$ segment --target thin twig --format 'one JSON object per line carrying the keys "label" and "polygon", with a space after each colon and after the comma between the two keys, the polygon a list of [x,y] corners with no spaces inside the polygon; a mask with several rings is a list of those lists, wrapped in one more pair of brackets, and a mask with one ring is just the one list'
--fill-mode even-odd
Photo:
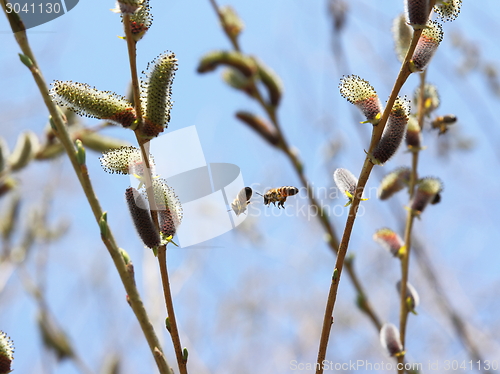
{"label": "thin twig", "polygon": [[[265,111],[276,130],[279,141],[279,148],[286,155],[302,184],[306,189],[310,204],[319,213],[317,216],[323,228],[328,235],[328,239],[327,243],[331,251],[337,255],[339,244],[339,239],[328,216],[324,212],[314,195],[312,187],[304,173],[304,168],[302,163],[289,146],[277,116],[276,107],[267,104],[254,81],[252,89],[255,98]],[[379,318],[368,300],[366,293],[357,276],[352,262],[346,263],[347,272],[358,295],[364,295],[363,313],[365,313],[373,323],[378,333],[382,325]],[[219,10],[215,0],[209,0],[220,19],[221,18]],[[232,38],[228,35],[234,49],[240,51],[237,41]]]}
{"label": "thin twig", "polygon": [[[404,237],[405,249],[402,254],[401,263],[401,270],[402,276],[400,284],[400,339],[403,346],[403,350],[405,350],[405,342],[407,321],[408,313],[409,313],[406,294],[407,292],[407,284],[409,276],[409,266],[411,246],[412,231],[415,215],[410,209],[408,209],[406,221]],[[412,163],[409,187],[409,202],[413,198],[418,177],[418,162],[420,149],[416,148],[411,150],[412,158]],[[423,127],[424,115],[424,104],[425,92],[426,70],[420,74],[419,104],[417,111],[417,119],[420,131]],[[398,356],[398,362],[402,363],[404,356]],[[404,369],[398,369],[398,373],[403,373]]]}
{"label": "thin twig", "polygon": [[[180,373],[187,374],[187,362],[183,357],[183,353],[177,326],[171,293],[166,260],[166,245],[160,245],[157,253],[165,301],[170,328],[169,330],[173,344]],[[137,73],[136,60],[136,43],[132,37],[131,29],[128,25],[130,24],[130,15],[124,14],[124,27],[127,43],[130,67],[132,79],[132,83],[137,121],[140,129],[142,122],[142,104],[140,98],[140,86]],[[150,210],[150,214],[155,226],[159,233],[159,222],[157,213],[158,209],[154,191],[152,183],[153,177],[151,173],[152,169],[149,160],[149,143],[144,139],[140,137],[138,129],[135,133],[140,150],[143,162],[146,167],[143,175],[145,179],[145,187],[148,198],[148,202]]]}
{"label": "thin twig", "polygon": [[374,165],[370,160],[369,155],[378,143],[381,137],[393,105],[402,87],[411,73],[409,69],[408,64],[412,56],[421,34],[422,30],[414,30],[412,40],[389,98],[380,121],[373,129],[370,145],[358,181],[355,194],[351,205],[340,245],[331,283],[326,306],[318,353],[316,369],[316,374],[322,374],[324,368],[322,363],[325,359],[331,328],[333,321],[333,313],[345,257],[361,197],[364,189]]}
{"label": "thin twig", "polygon": [[184,358],[180,339],[175,315],[168,274],[166,253],[167,251],[166,246],[161,246],[158,250],[158,260],[162,282],[165,302],[168,315],[169,326],[169,330],[172,340],[179,368],[180,374],[187,374],[187,362]]}
{"label": "thin twig", "polygon": [[[10,23],[12,30],[21,30],[23,31],[14,32],[14,36],[20,47],[22,53],[30,59],[32,63],[30,70],[37,86],[54,123],[56,130],[56,134],[63,145],[66,151],[88,201],[98,226],[100,221],[103,216],[103,211],[98,200],[89,177],[87,167],[78,163],[76,156],[75,148],[56,106],[52,101],[45,81],[40,71],[28,41],[24,26],[18,15],[6,12],[6,0],[0,0],[3,9]],[[159,355],[154,353],[161,350],[161,346],[143,304],[135,284],[135,282],[126,269],[125,263],[109,227],[107,227],[107,233],[101,237],[113,260],[125,289],[128,295],[131,307],[139,323],[161,374],[171,374],[171,370],[163,354]]]}

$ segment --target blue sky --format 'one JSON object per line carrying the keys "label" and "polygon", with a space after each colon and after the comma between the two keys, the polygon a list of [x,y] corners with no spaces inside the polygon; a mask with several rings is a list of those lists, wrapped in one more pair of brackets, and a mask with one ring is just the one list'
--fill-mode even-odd
{"label": "blue sky", "polygon": [[[207,242],[205,248],[169,249],[169,263],[183,344],[189,347],[192,373],[262,372],[292,373],[289,360],[315,361],[321,319],[334,261],[324,242],[323,233],[315,220],[300,216],[276,216],[255,197],[245,227]],[[441,177],[445,186],[442,203],[430,207],[414,227],[455,307],[471,322],[485,360],[500,358],[498,299],[498,231],[500,136],[496,115],[500,97],[493,94],[479,68],[461,75],[457,72],[465,57],[452,40],[468,42],[468,56],[478,56],[480,67],[487,63],[498,66],[498,1],[465,2],[459,20],[444,25],[445,39],[429,68],[428,80],[437,85],[441,95],[439,114],[453,113],[460,119],[447,136],[452,148],[465,139],[473,144],[470,150],[453,149],[446,157],[438,154],[445,141],[432,132],[424,131],[424,142],[428,148],[421,154],[420,174]],[[279,115],[289,142],[299,150],[309,179],[317,186],[331,187],[333,169],[343,166],[358,175],[368,146],[369,130],[354,107],[340,97],[337,86],[341,75],[356,74],[372,83],[384,103],[399,69],[390,32],[392,19],[403,10],[403,1],[350,1],[346,28],[340,37],[346,65],[340,68],[331,54],[332,31],[326,1],[231,1],[246,26],[240,40],[243,51],[258,56],[279,74],[286,88]],[[40,202],[42,188],[50,181],[58,186],[52,205],[51,223],[63,220],[72,223],[68,235],[50,246],[37,245],[26,267],[34,275],[41,257],[48,256],[45,280],[50,308],[69,333],[84,361],[96,372],[110,351],[123,355],[123,373],[152,372],[153,362],[124,298],[123,291],[68,161],[53,163],[34,163],[19,175],[24,196],[23,217],[27,217],[29,205]],[[174,106],[168,132],[195,124],[207,162],[228,162],[239,166],[246,184],[259,183],[263,186],[300,185],[286,159],[233,117],[236,110],[261,111],[254,102],[222,83],[219,72],[202,75],[195,73],[199,58],[209,50],[230,48],[209,2],[152,1],[154,20],[152,29],[138,46],[139,70],[165,50],[175,51],[180,64],[173,86]],[[72,80],[124,94],[129,81],[128,62],[119,16],[109,11],[113,2],[81,1],[69,14],[27,32],[46,80]],[[397,323],[398,307],[394,284],[399,278],[399,264],[372,241],[373,231],[385,226],[401,230],[406,195],[384,204],[373,197],[363,204],[367,213],[357,220],[349,251],[356,253],[356,266],[382,319]],[[158,331],[162,333],[168,358],[174,362],[169,336],[163,333],[164,310],[154,261],[135,235],[122,195],[129,178],[106,174],[100,168],[97,153],[89,153],[87,160],[93,183],[120,245],[129,251],[136,267],[136,277]],[[19,131],[29,128],[41,137],[48,117],[28,70],[17,59],[18,48],[4,20],[0,21],[1,52],[0,133],[13,149]],[[35,319],[37,308],[14,273],[0,296],[0,328],[13,337],[16,347],[15,372],[78,373],[71,363],[50,366],[39,345]],[[411,316],[408,329],[410,361],[469,359],[437,307],[435,296],[413,258],[410,280],[421,294],[422,304],[418,317]],[[389,360],[380,347],[373,328],[353,304],[355,296],[347,278],[342,279],[328,359],[343,362],[350,359]],[[409,165],[410,156],[402,151],[372,176],[367,186],[374,189],[383,175],[398,166]],[[331,217],[337,232],[341,232],[348,211],[337,208],[341,214]],[[303,196],[289,199],[287,212],[308,204]],[[131,133],[115,127],[105,134],[132,141]],[[411,97],[419,79],[411,76],[401,93]],[[324,158],[331,143],[341,145],[334,157]],[[342,206],[345,201],[324,201],[332,207]],[[84,119],[90,127],[99,121]]]}

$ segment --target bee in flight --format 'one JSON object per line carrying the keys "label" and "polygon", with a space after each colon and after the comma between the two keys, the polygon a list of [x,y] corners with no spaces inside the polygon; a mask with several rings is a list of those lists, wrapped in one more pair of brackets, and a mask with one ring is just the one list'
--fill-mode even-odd
{"label": "bee in flight", "polygon": [[431,122],[431,125],[433,129],[439,129],[439,135],[441,135],[447,132],[449,126],[454,124],[457,120],[457,117],[454,115],[443,115],[445,116],[440,116],[435,119]]}
{"label": "bee in flight", "polygon": [[250,203],[250,199],[252,195],[252,190],[250,187],[246,187],[241,190],[231,204],[231,209],[235,212],[236,216],[238,216],[246,211],[247,205],[251,204]]}
{"label": "bee in flight", "polygon": [[276,202],[278,202],[278,208],[283,207],[284,209],[284,204],[288,196],[292,196],[297,194],[299,192],[298,188],[290,186],[282,186],[284,187],[276,188],[272,189],[266,192],[263,196],[265,205],[270,205],[272,202],[276,207]]}

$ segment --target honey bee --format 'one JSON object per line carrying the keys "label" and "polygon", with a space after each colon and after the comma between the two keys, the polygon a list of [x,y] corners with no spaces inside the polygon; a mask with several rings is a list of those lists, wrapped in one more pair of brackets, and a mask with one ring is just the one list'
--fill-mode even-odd
{"label": "honey bee", "polygon": [[440,116],[434,119],[431,123],[432,128],[435,129],[439,129],[439,135],[441,135],[447,132],[448,131],[448,127],[453,124],[457,121],[457,117],[454,115],[443,115],[445,116]]}
{"label": "honey bee", "polygon": [[235,212],[236,216],[238,216],[246,211],[247,205],[251,204],[250,203],[250,199],[252,195],[252,190],[250,187],[246,187],[241,190],[231,204],[231,209]]}
{"label": "honey bee", "polygon": [[270,205],[272,202],[276,207],[276,202],[278,202],[278,208],[283,207],[284,209],[284,204],[288,196],[292,196],[297,194],[299,192],[298,188],[290,186],[282,186],[284,187],[276,188],[272,189],[266,192],[263,196],[265,205]]}

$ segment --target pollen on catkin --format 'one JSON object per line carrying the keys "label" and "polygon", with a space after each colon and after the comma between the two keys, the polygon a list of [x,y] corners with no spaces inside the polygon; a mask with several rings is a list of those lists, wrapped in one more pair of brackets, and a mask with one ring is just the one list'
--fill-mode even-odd
{"label": "pollen on catkin", "polygon": [[[130,27],[133,39],[137,42],[142,38],[152,25],[153,18],[151,12],[151,8],[149,4],[149,0],[143,0],[139,9],[134,13],[130,17]],[[123,17],[122,20],[123,23]]]}
{"label": "pollen on catkin", "polygon": [[429,203],[433,203],[438,199],[443,188],[443,185],[440,179],[432,177],[427,177],[419,180],[416,186],[416,190],[410,205],[411,210],[419,214],[423,212],[426,207]]}
{"label": "pollen on catkin", "polygon": [[384,200],[388,199],[396,193],[408,186],[409,184],[411,172],[410,168],[406,167],[401,167],[384,176],[381,182],[377,192],[379,199]]}
{"label": "pollen on catkin", "polygon": [[144,119],[144,123],[141,129],[142,134],[148,137],[155,137],[167,127],[170,120],[170,111],[172,107],[171,97],[173,80],[177,69],[177,60],[174,53],[170,52],[166,52],[148,64],[147,72],[142,72],[145,74],[145,78],[141,80],[141,100],[145,109],[143,115]]}
{"label": "pollen on catkin", "polygon": [[374,88],[369,83],[369,82],[355,75],[348,76],[344,76],[341,80],[339,86],[341,96],[347,99],[352,104],[356,105],[363,113],[366,117],[367,121],[375,125],[379,122],[381,116],[382,108],[379,98]]}
{"label": "pollen on catkin", "polygon": [[[146,168],[143,162],[140,149],[132,146],[125,146],[104,152],[100,158],[100,162],[103,169],[105,171],[112,174],[136,175],[139,177],[143,177]],[[151,168],[151,174],[155,176],[155,165],[153,155],[149,154],[149,164]]]}
{"label": "pollen on catkin", "polygon": [[[440,98],[439,93],[437,87],[433,84],[429,83],[425,83],[424,87],[423,96],[423,107],[424,115],[428,116],[439,107],[440,103]],[[420,107],[420,96],[421,98],[420,86],[416,88],[413,97],[413,103],[417,111]]]}
{"label": "pollen on catkin", "polygon": [[397,57],[400,62],[404,61],[406,54],[410,45],[413,33],[413,29],[407,23],[405,14],[401,14],[393,20],[392,32],[395,46],[395,50]]}
{"label": "pollen on catkin", "polygon": [[395,101],[390,113],[387,123],[380,140],[373,152],[371,156],[371,160],[374,164],[381,165],[388,161],[395,153],[399,147],[406,132],[406,127],[410,113],[410,108],[409,101],[405,98],[398,97]]}
{"label": "pollen on catkin", "polygon": [[136,119],[135,111],[132,104],[124,97],[116,94],[110,91],[101,91],[87,84],[69,81],[54,81],[50,90],[50,94],[54,102],[59,105],[68,107],[71,110],[80,115],[92,118],[103,119],[119,124],[124,127],[130,127]]}
{"label": "pollen on catkin", "polygon": [[434,10],[443,22],[455,20],[458,16],[460,12],[462,0],[437,0],[435,5]]}
{"label": "pollen on catkin", "polygon": [[382,327],[380,331],[380,341],[383,347],[387,350],[391,357],[395,356],[399,356],[404,354],[403,349],[402,343],[401,343],[399,331],[395,325],[391,323],[385,323]]}
{"label": "pollen on catkin", "polygon": [[334,171],[333,177],[338,189],[348,198],[351,203],[355,194],[358,181],[356,177],[348,170],[343,168],[339,168]]}
{"label": "pollen on catkin", "polygon": [[6,374],[12,372],[11,366],[13,359],[14,349],[12,340],[8,337],[6,333],[0,330],[0,374]]}
{"label": "pollen on catkin", "polygon": [[410,151],[419,150],[422,148],[422,133],[417,119],[413,115],[409,118],[408,122],[405,141]]}
{"label": "pollen on catkin", "polygon": [[152,220],[149,210],[142,208],[148,205],[139,192],[134,187],[129,187],[126,191],[125,195],[128,207],[133,220],[134,225],[140,237],[145,245],[150,248],[157,247],[160,243],[160,236]]}
{"label": "pollen on catkin", "polygon": [[391,253],[395,257],[397,257],[400,250],[404,245],[404,242],[398,234],[392,230],[388,228],[383,228],[376,231],[373,236],[373,240],[379,244],[385,249]]}
{"label": "pollen on catkin", "polygon": [[416,46],[412,59],[410,62],[410,69],[412,72],[423,71],[427,66],[437,49],[443,38],[444,33],[440,24],[429,20],[425,28],[424,28]]}
{"label": "pollen on catkin", "polygon": [[158,210],[158,214],[160,230],[165,236],[174,236],[178,227],[181,223],[183,215],[182,208],[180,201],[172,187],[168,186],[167,181],[163,179],[157,179],[153,181],[153,189],[155,198],[155,202]]}
{"label": "pollen on catkin", "polygon": [[409,24],[415,29],[420,29],[424,28],[427,22],[429,14],[429,0],[407,0],[405,3],[405,9],[408,16]]}

